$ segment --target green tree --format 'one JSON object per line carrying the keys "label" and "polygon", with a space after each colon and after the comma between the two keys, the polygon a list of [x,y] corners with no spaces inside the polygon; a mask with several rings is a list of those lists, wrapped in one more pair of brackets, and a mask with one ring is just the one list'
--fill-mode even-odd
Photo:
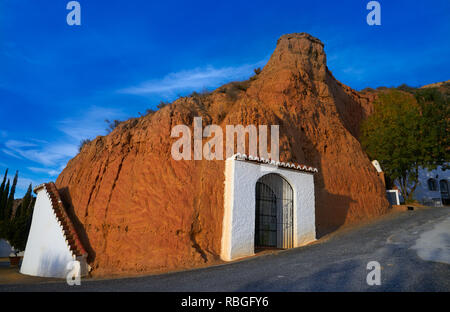
{"label": "green tree", "polygon": [[0,219],[0,238],[5,238],[6,240],[8,236],[9,226],[9,221],[7,217],[7,203],[9,191],[10,183],[9,178],[6,184],[2,193],[0,204],[0,209],[2,212],[2,219]]}
{"label": "green tree", "polygon": [[448,106],[448,100],[440,96],[437,91],[418,91],[415,95],[392,89],[381,92],[374,104],[374,113],[363,122],[361,133],[361,143],[370,158],[378,160],[390,181],[398,181],[402,195],[407,202],[411,202],[415,190],[418,184],[418,176],[419,168],[433,169],[449,161],[448,148],[448,125],[449,121]]}
{"label": "green tree", "polygon": [[[0,186],[0,221],[4,220],[5,219],[6,211],[6,207],[5,207],[2,205],[4,196],[5,189],[7,177],[8,172],[8,168],[5,172],[3,180],[1,185]],[[7,194],[6,196],[8,196]]]}
{"label": "green tree", "polygon": [[18,207],[16,213],[17,215],[21,215],[28,209],[31,204],[33,199],[32,190],[32,184],[30,184],[25,195],[24,196],[21,203]]}
{"label": "green tree", "polygon": [[9,220],[13,215],[13,211],[15,191],[18,179],[18,172],[17,170],[14,178],[13,181],[7,202],[7,216],[6,216]]}
{"label": "green tree", "polygon": [[33,210],[35,199],[32,195],[31,190],[31,184],[27,192],[17,210],[13,218],[10,222],[8,230],[8,240],[13,247],[18,251],[24,251],[26,246],[31,225],[32,220]]}
{"label": "green tree", "polygon": [[450,156],[450,107],[449,98],[435,88],[426,88],[424,89],[418,89],[415,93],[415,97],[420,107],[421,120],[421,139],[423,147],[423,162],[429,164],[428,168],[433,169],[442,164],[446,169]]}
{"label": "green tree", "polygon": [[4,216],[3,220],[7,220],[8,218],[8,208],[7,206],[8,202],[8,198],[10,187],[10,181],[8,178],[3,194],[2,201],[0,204],[0,205],[4,211]]}
{"label": "green tree", "polygon": [[[30,184],[26,193],[21,202],[13,213],[14,196],[18,178],[18,173],[17,171],[12,184],[12,186],[9,179],[3,188],[0,184],[0,189],[4,189],[3,193],[1,205],[5,214],[5,218],[0,220],[0,238],[6,239],[14,247],[16,251],[21,251],[25,250],[27,240],[32,220],[33,210],[36,198],[32,194],[32,185]],[[5,175],[6,179],[7,175]]]}

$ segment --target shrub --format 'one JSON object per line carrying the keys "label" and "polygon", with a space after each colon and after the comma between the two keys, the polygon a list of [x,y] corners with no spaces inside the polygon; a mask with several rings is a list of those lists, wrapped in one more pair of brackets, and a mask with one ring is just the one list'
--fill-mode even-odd
{"label": "shrub", "polygon": [[370,92],[374,92],[376,91],[372,88],[368,87],[365,88],[360,91],[362,93]]}
{"label": "shrub", "polygon": [[85,139],[81,141],[79,147],[79,152],[81,152],[85,145],[90,143],[92,141],[89,139]]}
{"label": "shrub", "polygon": [[414,93],[416,90],[416,88],[411,87],[405,84],[403,84],[399,86],[398,85],[397,89],[405,92],[411,93],[415,94]]}
{"label": "shrub", "polygon": [[164,107],[170,104],[169,102],[161,101],[160,102],[157,106],[158,109],[162,109]]}
{"label": "shrub", "polygon": [[147,109],[145,113],[146,117],[148,115],[150,115],[156,112],[155,110],[151,109]]}
{"label": "shrub", "polygon": [[107,119],[104,121],[108,124],[108,128],[106,129],[107,133],[110,133],[121,124],[121,121],[119,120],[110,121]]}

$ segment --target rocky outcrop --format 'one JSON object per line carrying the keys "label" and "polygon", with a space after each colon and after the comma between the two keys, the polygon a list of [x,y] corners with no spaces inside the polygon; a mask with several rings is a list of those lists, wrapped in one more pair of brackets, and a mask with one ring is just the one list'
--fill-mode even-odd
{"label": "rocky outcrop", "polygon": [[218,124],[224,129],[227,124],[280,125],[280,161],[306,164],[320,169],[315,176],[316,196],[316,225],[319,236],[334,230],[341,226],[374,217],[386,212],[388,206],[383,185],[357,139],[361,120],[371,113],[371,99],[338,82],[327,68],[323,43],[306,33],[284,35],[279,39],[275,51],[262,72],[245,82],[227,84],[210,93],[181,98],[151,115],[123,122],[109,136],[99,137],[84,147],[80,154],[70,161],[55,183],[66,204],[74,212],[88,239],[91,248],[90,257],[93,274],[129,274],[180,269],[211,264],[219,260],[223,212],[224,172],[224,161],[208,160],[176,161],[171,158],[171,145],[176,140],[170,137],[172,127],[179,124],[192,125],[194,117],[201,116],[204,124]]}

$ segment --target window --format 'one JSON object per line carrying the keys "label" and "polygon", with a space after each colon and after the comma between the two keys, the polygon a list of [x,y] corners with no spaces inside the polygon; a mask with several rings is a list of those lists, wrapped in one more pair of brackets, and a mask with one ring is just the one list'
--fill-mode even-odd
{"label": "window", "polygon": [[428,187],[430,191],[437,191],[437,184],[435,179],[431,178],[429,179],[428,180]]}
{"label": "window", "polygon": [[449,194],[447,193],[449,193],[448,184],[446,180],[441,180],[440,183],[440,189],[441,193]]}

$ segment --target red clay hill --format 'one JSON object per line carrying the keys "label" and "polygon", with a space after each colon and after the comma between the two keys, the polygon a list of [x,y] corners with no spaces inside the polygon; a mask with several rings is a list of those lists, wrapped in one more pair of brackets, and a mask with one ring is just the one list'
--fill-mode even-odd
{"label": "red clay hill", "polygon": [[129,274],[174,270],[211,264],[219,260],[223,212],[224,174],[224,161],[174,161],[171,156],[171,146],[176,139],[170,137],[172,127],[179,124],[192,126],[194,117],[201,116],[204,124],[218,124],[224,128],[228,124],[280,125],[280,160],[305,164],[319,168],[319,173],[315,175],[316,197],[316,222],[318,237],[341,226],[375,217],[386,212],[388,207],[384,186],[357,139],[361,120],[371,113],[371,99],[338,82],[327,68],[323,43],[306,33],[283,35],[278,41],[275,51],[262,71],[247,81],[227,84],[208,94],[198,94],[181,98],[152,114],[123,122],[110,135],[98,137],[83,148],[79,155],[72,159],[55,182],[87,243],[94,275]]}

